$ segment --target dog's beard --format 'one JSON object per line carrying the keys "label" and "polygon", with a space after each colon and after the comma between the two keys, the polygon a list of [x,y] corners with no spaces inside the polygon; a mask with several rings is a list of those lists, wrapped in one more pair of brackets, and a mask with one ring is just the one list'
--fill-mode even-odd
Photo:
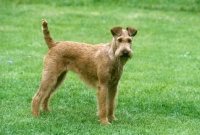
{"label": "dog's beard", "polygon": [[133,51],[128,51],[125,53],[124,53],[120,51],[116,51],[115,53],[115,57],[122,58],[126,58],[127,59],[132,58],[133,53],[131,52]]}

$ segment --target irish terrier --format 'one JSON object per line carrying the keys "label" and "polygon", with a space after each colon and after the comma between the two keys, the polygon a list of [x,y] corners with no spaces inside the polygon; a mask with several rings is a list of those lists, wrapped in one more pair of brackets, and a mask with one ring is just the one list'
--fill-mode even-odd
{"label": "irish terrier", "polygon": [[45,41],[48,46],[49,50],[44,59],[44,65],[42,78],[41,83],[39,89],[33,98],[32,103],[32,112],[34,116],[39,116],[40,104],[43,110],[49,111],[49,101],[51,96],[62,83],[65,78],[68,71],[71,70],[78,74],[81,79],[87,84],[92,87],[98,89],[98,115],[100,119],[100,123],[105,124],[110,124],[108,120],[109,119],[117,120],[114,114],[115,104],[115,99],[117,92],[117,87],[123,71],[123,68],[128,59],[131,58],[133,53],[131,49],[132,43],[132,38],[137,34],[137,30],[128,26],[125,31],[122,27],[115,27],[111,29],[111,31],[113,38],[111,42],[106,44],[90,45],[90,44],[74,42],[70,41],[59,42],[55,42],[50,35],[47,24],[48,24],[46,20],[43,20],[42,23],[43,32]]}

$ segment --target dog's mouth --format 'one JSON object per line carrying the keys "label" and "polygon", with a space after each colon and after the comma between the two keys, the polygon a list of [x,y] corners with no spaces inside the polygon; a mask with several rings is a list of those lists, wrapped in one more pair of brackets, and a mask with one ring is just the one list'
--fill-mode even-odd
{"label": "dog's mouth", "polygon": [[130,56],[126,56],[122,55],[121,57],[120,55],[120,58],[127,59],[132,58]]}

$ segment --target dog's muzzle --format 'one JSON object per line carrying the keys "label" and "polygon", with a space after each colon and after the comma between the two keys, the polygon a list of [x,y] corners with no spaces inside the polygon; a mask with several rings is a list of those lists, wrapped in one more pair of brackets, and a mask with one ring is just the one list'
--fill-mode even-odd
{"label": "dog's muzzle", "polygon": [[128,57],[129,56],[129,52],[125,50],[122,52],[122,54],[124,57]]}
{"label": "dog's muzzle", "polygon": [[122,49],[124,50],[118,49],[115,53],[116,58],[117,57],[128,58],[132,58],[133,52],[131,50],[127,49]]}
{"label": "dog's muzzle", "polygon": [[129,51],[125,50],[123,51],[122,52],[122,57],[131,57]]}

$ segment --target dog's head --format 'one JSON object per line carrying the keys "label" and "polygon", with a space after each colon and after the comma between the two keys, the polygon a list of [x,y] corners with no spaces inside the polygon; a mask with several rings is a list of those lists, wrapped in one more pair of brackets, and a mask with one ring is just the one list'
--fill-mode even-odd
{"label": "dog's head", "polygon": [[113,49],[115,57],[131,58],[133,54],[132,50],[131,49],[133,37],[137,34],[137,30],[133,28],[129,27],[126,28],[126,30],[122,29],[122,27],[115,27],[111,29],[111,32],[114,38],[112,39],[114,40]]}

